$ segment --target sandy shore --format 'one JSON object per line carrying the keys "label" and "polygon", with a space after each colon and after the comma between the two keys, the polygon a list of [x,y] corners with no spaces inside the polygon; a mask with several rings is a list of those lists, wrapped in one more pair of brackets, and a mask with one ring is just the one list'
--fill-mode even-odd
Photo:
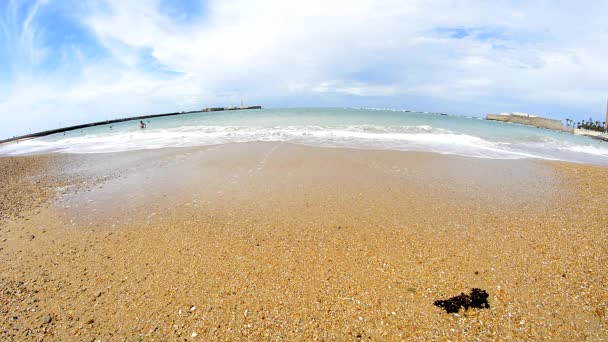
{"label": "sandy shore", "polygon": [[[251,143],[187,149],[171,149],[112,154],[0,158],[3,192],[0,231],[0,340],[216,340],[257,339],[270,340],[404,340],[413,338],[443,340],[499,339],[512,340],[606,340],[608,336],[608,210],[606,206],[608,168],[538,161],[498,161],[420,153],[317,148],[275,143]],[[449,314],[432,304],[435,300],[453,297],[474,287],[488,291],[490,307]]]}

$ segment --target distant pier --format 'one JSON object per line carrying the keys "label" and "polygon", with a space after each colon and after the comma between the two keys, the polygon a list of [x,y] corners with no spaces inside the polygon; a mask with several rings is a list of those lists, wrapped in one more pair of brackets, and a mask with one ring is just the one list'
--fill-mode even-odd
{"label": "distant pier", "polygon": [[19,136],[3,140],[0,140],[0,144],[19,140],[39,137],[70,131],[91,127],[135,120],[140,120],[160,117],[181,115],[199,113],[222,111],[224,111],[258,109],[262,109],[262,106],[242,106],[240,107],[213,107],[195,111],[179,112],[156,114],[147,115],[123,118],[96,122],[78,125],[55,129]]}

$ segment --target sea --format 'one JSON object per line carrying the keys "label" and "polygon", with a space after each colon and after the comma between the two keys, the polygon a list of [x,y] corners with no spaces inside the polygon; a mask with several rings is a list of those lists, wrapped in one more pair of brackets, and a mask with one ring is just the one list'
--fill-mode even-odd
{"label": "sea", "polygon": [[49,153],[111,153],[145,149],[174,148],[260,141],[281,142],[324,147],[433,152],[437,153],[491,159],[537,159],[556,160],[603,165],[608,165],[608,143],[586,137],[523,125],[485,120],[481,118],[398,110],[337,108],[291,108],[208,112],[146,119],[147,128],[141,130],[138,120],[86,128],[13,143],[0,145],[0,155],[15,155]]}

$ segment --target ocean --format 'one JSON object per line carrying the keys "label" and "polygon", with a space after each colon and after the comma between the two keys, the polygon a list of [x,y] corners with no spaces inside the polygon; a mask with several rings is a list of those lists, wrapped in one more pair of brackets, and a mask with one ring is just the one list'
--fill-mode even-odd
{"label": "ocean", "polygon": [[202,146],[240,142],[267,141],[280,141],[313,146],[432,152],[481,158],[502,159],[516,159],[531,158],[608,165],[608,143],[581,136],[521,125],[484,120],[480,118],[394,110],[297,108],[293,109],[269,109],[197,113],[149,119],[148,128],[140,129],[138,121],[130,121],[109,125],[98,126],[7,144],[0,145],[0,155],[13,155],[47,153],[103,153],[156,148]]}

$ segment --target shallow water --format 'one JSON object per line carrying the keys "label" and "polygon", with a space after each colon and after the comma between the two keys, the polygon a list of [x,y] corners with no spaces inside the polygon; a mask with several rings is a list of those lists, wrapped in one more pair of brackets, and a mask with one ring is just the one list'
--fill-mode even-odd
{"label": "shallow water", "polygon": [[584,137],[521,125],[464,117],[415,112],[363,109],[302,109],[271,109],[199,113],[150,119],[146,129],[140,129],[137,121],[130,121],[72,131],[0,146],[0,155],[12,155],[53,152],[70,153],[98,153],[171,147],[203,146],[237,142],[268,141],[280,141],[317,146],[433,152],[482,158],[509,159],[536,158],[608,165],[608,144]]}

